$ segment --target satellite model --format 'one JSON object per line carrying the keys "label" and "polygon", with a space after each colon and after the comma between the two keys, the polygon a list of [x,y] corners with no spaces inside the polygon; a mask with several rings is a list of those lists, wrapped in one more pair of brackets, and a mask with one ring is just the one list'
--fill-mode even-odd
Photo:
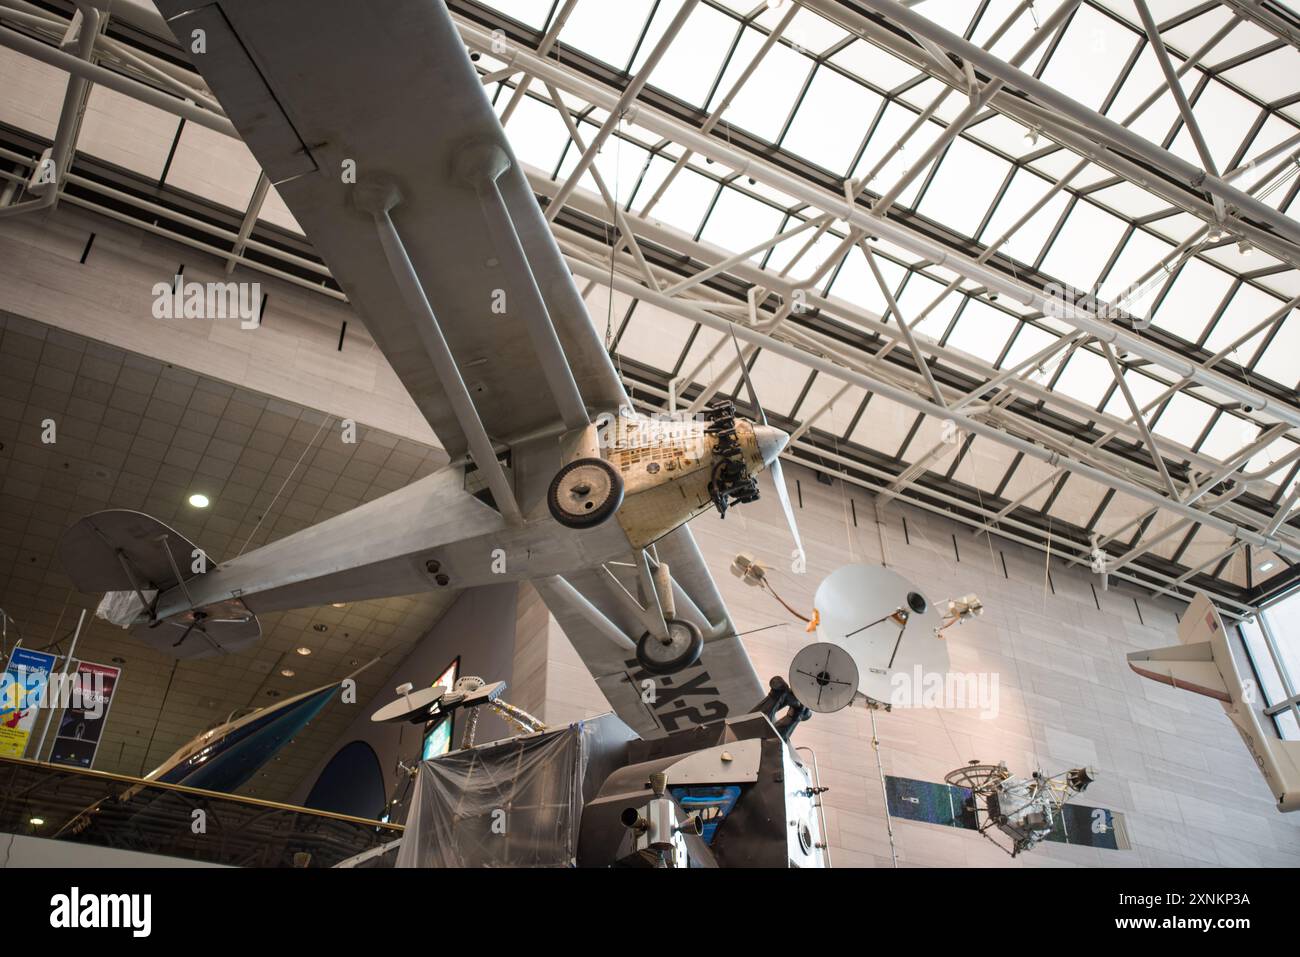
{"label": "satellite model", "polygon": [[995,828],[1011,839],[1012,845],[1008,852],[1013,858],[1023,851],[1029,850],[1051,835],[1068,799],[1086,789],[1094,780],[1089,768],[1075,768],[1049,778],[1039,769],[1026,778],[1013,777],[1004,762],[989,766],[972,760],[968,765],[948,773],[944,779],[949,785],[971,791],[971,809],[976,816],[977,830],[996,845],[1008,850],[988,833]]}

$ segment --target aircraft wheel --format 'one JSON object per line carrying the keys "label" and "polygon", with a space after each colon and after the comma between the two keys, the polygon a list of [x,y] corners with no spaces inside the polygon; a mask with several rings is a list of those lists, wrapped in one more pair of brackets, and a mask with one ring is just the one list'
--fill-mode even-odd
{"label": "aircraft wheel", "polygon": [[592,457],[577,459],[565,465],[557,472],[550,485],[548,495],[548,506],[553,517],[564,526],[577,529],[592,527],[608,519],[621,505],[624,494],[624,483],[619,473],[604,459]]}
{"label": "aircraft wheel", "polygon": [[678,619],[668,619],[668,641],[657,638],[647,631],[639,640],[636,652],[638,661],[650,673],[663,675],[676,673],[698,662],[703,646],[703,638],[699,628],[690,622]]}

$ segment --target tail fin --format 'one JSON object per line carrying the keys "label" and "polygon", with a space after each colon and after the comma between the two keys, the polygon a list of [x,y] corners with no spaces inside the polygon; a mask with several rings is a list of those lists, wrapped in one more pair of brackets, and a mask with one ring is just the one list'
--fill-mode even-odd
{"label": "tail fin", "polygon": [[1131,668],[1144,677],[1217,699],[1253,757],[1283,812],[1300,809],[1300,741],[1283,741],[1261,722],[1261,713],[1256,709],[1253,681],[1249,687],[1242,681],[1226,639],[1226,632],[1220,616],[1206,595],[1197,594],[1181,621],[1178,632],[1181,644],[1167,647],[1130,653],[1127,657]]}

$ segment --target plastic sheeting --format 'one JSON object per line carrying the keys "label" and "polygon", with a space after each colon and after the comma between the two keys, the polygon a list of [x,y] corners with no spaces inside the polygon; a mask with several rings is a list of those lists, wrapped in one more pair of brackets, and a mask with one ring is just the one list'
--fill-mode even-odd
{"label": "plastic sheeting", "polygon": [[[144,608],[135,591],[111,591],[106,593],[96,609],[96,616],[122,628],[128,628]],[[144,591],[147,600],[152,601],[157,591]]]}
{"label": "plastic sheeting", "polygon": [[587,763],[585,726],[580,724],[448,754],[420,764],[396,867],[575,867],[583,782]]}

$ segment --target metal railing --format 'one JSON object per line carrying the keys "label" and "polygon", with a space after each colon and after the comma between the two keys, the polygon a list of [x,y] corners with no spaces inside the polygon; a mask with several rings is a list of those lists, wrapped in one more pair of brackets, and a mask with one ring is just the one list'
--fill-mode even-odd
{"label": "metal railing", "polygon": [[[182,786],[144,781],[138,778],[0,756],[0,831],[129,851],[163,855],[221,865],[247,867],[328,867],[398,839],[403,831],[399,825]],[[382,856],[375,863],[385,867]]]}

